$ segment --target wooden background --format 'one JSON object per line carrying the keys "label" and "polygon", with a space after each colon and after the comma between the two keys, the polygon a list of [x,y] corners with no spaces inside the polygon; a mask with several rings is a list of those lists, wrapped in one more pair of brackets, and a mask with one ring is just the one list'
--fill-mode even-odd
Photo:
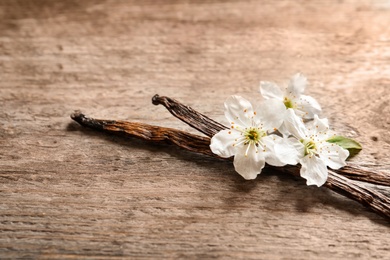
{"label": "wooden background", "polygon": [[0,0],[0,258],[89,258],[93,259],[122,258],[321,259],[390,259],[389,222],[359,204],[323,188],[307,187],[304,180],[272,172],[263,173],[255,181],[245,181],[235,172],[231,163],[185,152],[173,147],[155,146],[135,140],[126,140],[84,129],[68,117],[77,108],[88,115],[99,118],[135,121],[194,131],[174,118],[163,107],[150,104],[153,94],[168,95],[224,123],[223,102],[230,94],[238,94],[253,100],[259,99],[258,88],[260,80],[285,81],[296,72],[303,72],[310,80],[309,94],[317,98],[323,107],[323,115],[329,118],[333,129],[362,143],[365,149],[353,162],[390,173],[390,122],[390,1],[335,1],[233,1],[202,0],[198,1],[161,0],[127,1]]}

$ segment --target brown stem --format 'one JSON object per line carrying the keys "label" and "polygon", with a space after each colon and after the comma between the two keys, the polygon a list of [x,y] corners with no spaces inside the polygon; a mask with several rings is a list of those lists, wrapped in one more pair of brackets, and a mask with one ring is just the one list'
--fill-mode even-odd
{"label": "brown stem", "polygon": [[83,126],[105,132],[114,133],[132,137],[157,143],[173,144],[186,150],[214,157],[218,157],[209,150],[210,138],[191,134],[179,130],[168,128],[133,122],[94,119],[86,116],[79,111],[75,111],[71,116],[71,118]]}
{"label": "brown stem", "polygon": [[390,198],[381,193],[364,186],[357,182],[350,181],[349,179],[342,176],[332,171],[329,171],[328,179],[325,185],[327,187],[338,193],[357,201],[366,206],[386,217],[390,219]]}
{"label": "brown stem", "polygon": [[386,186],[390,186],[390,174],[385,173],[383,172],[368,170],[355,166],[348,165],[338,170],[332,170],[335,172],[347,178],[359,181],[375,184]]}
{"label": "brown stem", "polygon": [[[211,137],[220,131],[228,128],[224,126],[204,115],[196,111],[189,107],[184,105],[177,101],[168,97],[156,95],[152,99],[153,105],[158,105],[160,104],[167,108],[170,113],[184,122],[198,130],[207,136]],[[390,175],[382,172],[370,171],[365,170],[361,168],[351,166],[347,166],[337,170],[333,171],[337,173],[350,179],[361,181],[369,183],[382,185],[386,186],[390,186]]]}
{"label": "brown stem", "polygon": [[168,111],[174,116],[207,136],[211,137],[220,131],[226,129],[226,127],[219,123],[196,111],[190,107],[186,106],[175,100],[168,97],[163,96],[161,97],[157,94],[152,98],[152,102],[155,106],[160,104],[167,108]]}
{"label": "brown stem", "polygon": [[[359,182],[351,180],[334,172],[333,170],[328,170],[328,178],[324,186],[340,194],[356,201],[378,213],[383,216],[390,219],[390,198],[382,193],[374,190],[367,187],[363,184]],[[299,168],[295,166],[288,166],[276,168],[278,170],[295,176],[299,176]]]}

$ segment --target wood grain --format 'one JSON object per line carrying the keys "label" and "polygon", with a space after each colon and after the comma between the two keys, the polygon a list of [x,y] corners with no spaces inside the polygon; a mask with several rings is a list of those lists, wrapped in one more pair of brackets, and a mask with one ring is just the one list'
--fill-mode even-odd
{"label": "wood grain", "polygon": [[[257,98],[259,80],[285,81],[298,70],[310,79],[308,93],[318,99],[333,128],[341,134],[357,139],[365,148],[352,162],[389,173],[390,123],[390,62],[390,30],[388,26],[390,6],[386,0],[370,1],[218,1],[214,0],[186,1],[92,1],[28,1],[0,0],[0,198],[0,258],[100,259],[126,258],[318,259],[389,259],[390,253],[389,222],[352,201],[327,190],[306,186],[304,180],[268,171],[262,174],[254,181],[244,181],[235,173],[231,163],[181,151],[173,147],[155,146],[135,140],[126,140],[83,129],[69,119],[69,114],[78,109],[94,117],[139,122],[194,131],[173,117],[164,108],[151,105],[151,98],[156,94],[171,96],[224,124],[223,103],[228,95],[238,94],[253,100]],[[377,185],[377,190],[389,191]]]}

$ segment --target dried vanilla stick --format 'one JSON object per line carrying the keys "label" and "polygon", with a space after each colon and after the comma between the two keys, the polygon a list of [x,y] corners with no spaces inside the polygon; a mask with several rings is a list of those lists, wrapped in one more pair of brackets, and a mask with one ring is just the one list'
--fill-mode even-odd
{"label": "dried vanilla stick", "polygon": [[209,148],[210,138],[191,134],[186,132],[170,128],[160,127],[141,123],[121,121],[93,119],[86,116],[79,111],[75,111],[71,116],[71,118],[80,124],[80,125],[105,132],[120,134],[127,136],[135,137],[139,139],[149,141],[153,143],[172,144],[189,151],[203,154],[214,157],[219,157],[214,155]]}

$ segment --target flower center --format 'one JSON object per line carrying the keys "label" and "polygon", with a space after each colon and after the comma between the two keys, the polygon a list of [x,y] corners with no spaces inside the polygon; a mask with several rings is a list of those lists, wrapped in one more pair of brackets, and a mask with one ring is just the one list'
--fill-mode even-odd
{"label": "flower center", "polygon": [[252,144],[257,144],[260,140],[263,137],[267,135],[266,132],[263,131],[257,128],[252,128],[247,129],[244,134],[245,138],[246,139],[245,144],[251,143]]}
{"label": "flower center", "polygon": [[293,101],[286,97],[284,99],[284,104],[287,109],[290,108],[295,108],[295,103],[294,105]]}
{"label": "flower center", "polygon": [[316,142],[315,142],[311,139],[306,140],[302,139],[299,141],[304,145],[305,149],[305,156],[307,155],[311,155],[315,154],[317,149]]}

